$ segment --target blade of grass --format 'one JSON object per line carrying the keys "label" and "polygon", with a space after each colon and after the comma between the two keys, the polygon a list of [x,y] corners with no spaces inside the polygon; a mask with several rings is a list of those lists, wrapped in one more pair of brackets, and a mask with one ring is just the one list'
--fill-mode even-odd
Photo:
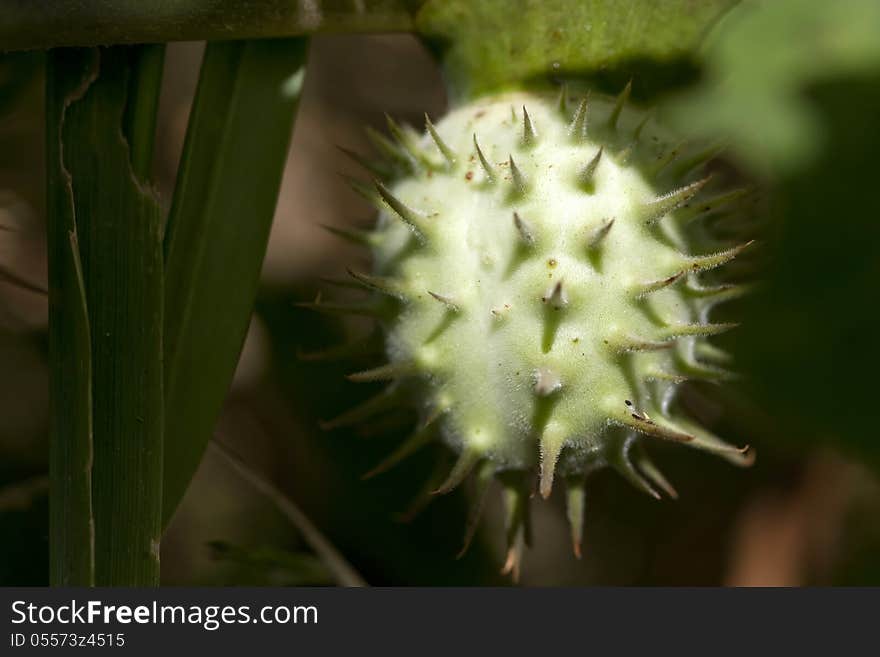
{"label": "blade of grass", "polygon": [[128,96],[123,119],[123,129],[129,144],[131,164],[134,173],[142,180],[150,179],[151,174],[161,82],[165,55],[165,44],[150,44],[127,49],[131,75],[128,87]]}
{"label": "blade of grass", "polygon": [[166,281],[165,372],[166,429],[164,519],[167,523],[182,497],[202,457],[233,376],[250,319],[296,113],[307,47],[306,39],[210,43],[206,49],[165,236]]}
{"label": "blade of grass", "polygon": [[92,504],[92,381],[90,331],[84,284],[76,242],[72,182],[62,163],[61,130],[68,106],[80,98],[97,75],[97,51],[54,51],[48,58],[46,75],[47,237],[49,284],[49,340],[50,386],[49,419],[50,463],[50,582],[57,586],[91,586],[94,582],[94,524]]}
{"label": "blade of grass", "polygon": [[247,465],[227,448],[215,440],[210,443],[215,450],[239,475],[270,500],[290,521],[301,533],[303,538],[332,574],[339,585],[349,587],[361,587],[368,586],[366,582],[296,504],[274,485]]}
{"label": "blade of grass", "polygon": [[[92,423],[91,501],[94,524],[94,583],[98,585],[152,585],[158,583],[162,487],[163,380],[162,373],[163,264],[161,244],[162,215],[156,199],[132,164],[133,153],[142,172],[149,168],[149,146],[142,142],[153,140],[150,117],[124,121],[130,97],[145,109],[156,104],[149,99],[159,92],[159,76],[150,67],[161,66],[161,58],[143,57],[137,48],[112,48],[93,51],[52,51],[50,66],[64,72],[71,62],[91,60],[91,79],[76,96],[58,95],[68,75],[49,75],[50,114],[58,119],[50,122],[50,209],[49,232],[56,272],[50,283],[50,305],[57,307],[50,323],[50,341],[70,350],[66,355],[53,351],[51,389],[64,400],[73,396],[78,405],[53,406],[53,425],[59,437],[52,444],[58,450],[68,423]],[[63,467],[74,464],[66,461],[51,473],[54,487],[79,474]],[[81,286],[63,297],[52,295],[64,275]],[[58,513],[80,513],[82,504],[75,508],[56,507]],[[59,253],[65,237],[69,242],[71,255]]]}
{"label": "blade of grass", "polygon": [[79,0],[75,2],[5,2],[0,23],[0,42],[5,50],[20,50],[64,46],[87,46],[107,44],[141,43],[189,40],[248,39],[304,35],[319,32],[384,32],[407,31],[412,29],[411,7],[418,5],[418,0],[261,0],[257,3],[238,0],[215,0],[211,2],[196,2],[133,0]]}

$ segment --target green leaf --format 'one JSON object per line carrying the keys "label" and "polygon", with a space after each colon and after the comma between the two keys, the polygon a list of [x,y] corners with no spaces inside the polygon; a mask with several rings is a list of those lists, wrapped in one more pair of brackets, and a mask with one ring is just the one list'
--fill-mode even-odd
{"label": "green leaf", "polygon": [[729,138],[737,154],[756,170],[763,173],[780,172],[798,167],[822,151],[825,136],[822,118],[802,92],[811,85],[843,76],[864,74],[880,69],[880,4],[875,0],[775,0],[771,2],[746,4],[727,16],[707,46],[704,82],[672,105],[668,113],[683,127],[692,132],[715,138],[722,136]]}
{"label": "green leaf", "polygon": [[136,175],[142,179],[148,179],[151,173],[159,100],[159,92],[163,71],[165,48],[164,44],[150,44],[130,49],[130,58],[131,78],[128,83],[129,93],[123,119],[123,130],[128,139],[132,169]]}
{"label": "green leaf", "polygon": [[166,276],[165,377],[166,412],[165,483],[164,519],[167,523],[183,495],[201,459],[234,374],[251,315],[299,99],[307,46],[305,39],[210,43],[207,47],[188,131],[165,239]]}
{"label": "green leaf", "polygon": [[61,161],[62,148],[61,131],[68,105],[79,98],[97,74],[97,51],[62,51],[49,57],[47,69],[47,231],[50,297],[49,318],[50,408],[50,581],[56,586],[91,586],[94,582],[94,525],[92,503],[92,383],[90,329],[74,214],[72,182]]}
{"label": "green leaf", "polygon": [[[101,585],[149,585],[158,583],[162,480],[162,293],[161,212],[156,199],[133,169],[130,154],[143,150],[139,140],[152,140],[152,133],[128,134],[123,121],[132,83],[143,64],[139,47],[94,50],[57,50],[50,54],[47,96],[47,131],[50,282],[50,349],[52,404],[51,454],[53,561],[53,582],[86,584]],[[133,96],[158,94],[158,76],[147,76],[152,82]]]}
{"label": "green leaf", "polygon": [[623,69],[627,75],[644,70],[647,84],[660,67],[686,57],[698,44],[706,31],[736,0],[562,0],[428,0],[416,16],[417,30],[440,49],[450,84],[458,96],[467,97],[531,80],[563,75],[592,75],[608,69]]}
{"label": "green leaf", "polygon": [[758,418],[754,424],[776,445],[802,450],[821,444],[835,445],[880,467],[880,442],[873,413],[880,349],[872,320],[880,275],[880,199],[876,192],[880,105],[880,4],[873,0],[776,0],[745,5],[727,16],[707,46],[704,78],[692,91],[671,100],[666,112],[684,131],[727,139],[729,153],[766,184],[763,191],[768,211],[761,216],[759,285],[737,311],[742,327],[730,341]]}
{"label": "green leaf", "polygon": [[877,193],[877,154],[880,150],[877,120],[880,115],[880,70],[873,76],[846,77],[816,85],[810,91],[811,109],[820,127],[823,145],[817,156],[799,165],[797,171],[783,175],[772,189],[772,229],[762,245],[767,266],[760,272],[762,283],[742,307],[742,329],[731,344],[753,400],[778,424],[775,438],[803,451],[807,445],[826,444],[840,447],[880,469],[880,440],[875,417],[877,372],[880,368],[880,342],[875,338],[877,287],[880,276],[880,197]]}

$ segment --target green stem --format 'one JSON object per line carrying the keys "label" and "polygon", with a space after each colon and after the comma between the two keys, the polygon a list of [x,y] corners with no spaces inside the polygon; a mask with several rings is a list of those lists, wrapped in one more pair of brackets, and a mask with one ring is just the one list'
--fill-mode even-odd
{"label": "green stem", "polygon": [[92,386],[90,328],[74,219],[73,196],[70,178],[62,163],[62,130],[68,105],[83,94],[97,72],[97,53],[93,51],[57,51],[48,56],[46,92],[47,206],[47,239],[49,282],[49,329],[50,395],[49,418],[50,459],[50,582],[57,586],[91,586],[94,582],[94,525],[92,503]]}
{"label": "green stem", "polygon": [[83,46],[166,42],[170,41],[246,39],[303,35],[319,32],[391,32],[412,30],[411,8],[419,4],[419,0],[265,0],[258,2],[242,2],[238,0],[195,0],[179,1],[137,0],[79,0],[75,2],[6,2],[0,20],[0,43],[6,51],[68,46]]}
{"label": "green stem", "polygon": [[273,503],[278,509],[300,532],[304,540],[308,544],[334,577],[338,585],[346,587],[364,587],[368,585],[362,577],[300,508],[293,501],[268,480],[250,467],[227,448],[215,440],[212,444],[219,455],[249,484]]}
{"label": "green stem", "polygon": [[48,232],[50,267],[51,513],[52,579],[54,583],[112,585],[153,585],[158,583],[162,492],[163,395],[162,360],[163,274],[160,207],[139,174],[150,166],[153,117],[132,110],[130,122],[123,119],[130,100],[154,108],[160,80],[155,56],[144,56],[139,47],[92,50],[59,50],[51,52],[47,82]]}

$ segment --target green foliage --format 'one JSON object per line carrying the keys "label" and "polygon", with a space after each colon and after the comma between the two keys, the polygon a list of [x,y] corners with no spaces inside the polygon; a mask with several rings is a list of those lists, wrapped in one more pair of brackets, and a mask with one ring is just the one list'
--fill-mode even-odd
{"label": "green foliage", "polygon": [[672,112],[686,129],[714,138],[728,136],[738,154],[759,173],[778,173],[797,168],[835,145],[828,143],[828,118],[804,96],[805,89],[822,82],[875,73],[880,69],[880,4],[874,0],[775,0],[771,2],[747,4],[727,16],[710,42],[705,56],[704,79],[698,88],[673,105]]}
{"label": "green foliage", "polygon": [[71,181],[62,162],[62,127],[68,104],[80,96],[95,74],[97,55],[92,51],[62,51],[62,56],[55,55],[48,58],[46,94],[47,202],[47,244],[49,267],[50,325],[66,328],[49,332],[50,392],[50,455],[50,578],[53,584],[86,586],[94,584],[94,518],[92,506],[92,366],[89,317],[79,249],[75,238],[77,231]]}
{"label": "green foliage", "polygon": [[166,279],[165,370],[166,427],[164,523],[169,521],[200,461],[229,388],[248,327],[300,95],[307,39],[211,43],[206,50],[165,237]]}
{"label": "green foliage", "polygon": [[[880,5],[874,0],[778,0],[735,5],[737,0],[391,0],[235,3],[221,2],[80,2],[57,8],[24,2],[5,10],[0,37],[6,49],[209,38],[251,39],[326,31],[417,30],[442,57],[455,103],[504,90],[575,78],[603,89],[634,76],[636,96],[657,96],[703,74],[690,91],[665,103],[665,113],[684,132],[714,139],[726,137],[743,176],[761,180],[766,201],[763,284],[736,312],[744,325],[728,343],[745,375],[742,388],[752,399],[729,424],[800,453],[815,442],[828,440],[880,466],[880,448],[871,418],[880,346],[871,334],[880,261],[880,198],[874,190],[880,141]],[[47,190],[50,277],[51,575],[54,584],[156,584],[159,537],[195,473],[231,381],[250,316],[301,85],[305,40],[215,42],[208,45],[164,244],[159,207],[148,186],[164,46],[55,51],[47,57]],[[545,472],[560,457],[561,473],[572,474],[596,456],[648,491],[669,486],[626,436],[612,445],[584,439],[599,420],[584,421],[585,407],[564,406],[575,358],[560,357],[548,369],[527,359],[528,372],[500,402],[484,403],[493,386],[468,381],[463,399],[481,412],[458,411],[444,435],[465,453],[444,490],[475,466],[473,428],[488,418],[504,429],[556,428],[559,418],[586,429],[572,441],[546,430],[541,443]],[[439,287],[446,274],[467,272],[471,247],[482,233],[467,228],[466,248],[439,268],[415,267],[426,310],[397,332],[392,361],[409,366],[404,351],[426,369],[437,350],[455,367],[497,353],[514,362],[535,349],[523,339],[498,348],[506,329],[466,331],[464,294],[476,278],[495,295],[521,283],[512,267],[507,280],[493,280],[485,262],[473,264],[469,280]],[[298,584],[326,580],[328,568],[338,582],[362,582],[302,511],[254,473],[247,475],[299,528],[324,565],[305,555],[214,544],[215,555],[253,577]],[[497,219],[482,241],[507,248],[518,235],[526,252],[552,221],[543,216],[562,195],[551,195],[511,222],[510,214],[542,164],[526,127],[522,144],[513,144],[517,173],[495,134],[486,142],[487,170],[503,171],[514,190],[497,204],[482,202],[483,216]],[[368,560],[390,560],[395,573],[417,572],[411,532],[377,529],[376,517],[398,498],[389,495],[339,504],[338,525],[355,537]],[[619,373],[600,358],[591,394],[634,398],[640,407],[661,395],[646,392],[647,365],[672,365],[671,351],[650,349]],[[425,231],[420,180],[414,188],[379,192],[400,218],[399,235]],[[43,56],[2,60],[0,112],[20,93]],[[522,509],[527,487],[504,476],[513,554],[527,534]],[[565,276],[566,290],[537,286],[526,295],[569,313],[588,275]],[[397,128],[396,167],[424,166],[426,137]],[[437,130],[453,150],[432,151],[434,184],[447,177],[443,160],[471,147],[470,126],[451,137],[440,121]],[[360,468],[356,447],[334,448],[318,487]],[[542,330],[542,355],[570,328],[537,310],[529,316],[528,328]],[[682,304],[674,278],[639,277],[659,290],[661,321]],[[295,310],[279,303],[275,313],[294,317],[276,331],[281,349],[305,330]],[[522,441],[501,459],[537,469],[535,442]],[[314,383],[303,368],[293,373],[292,404],[303,404]],[[591,193],[600,158],[581,163],[581,192]],[[582,482],[571,477],[572,521],[580,528]],[[399,273],[419,259],[406,246],[385,273]],[[398,281],[361,276],[359,282],[401,296]],[[615,271],[614,292],[631,270],[646,275],[655,259],[641,259],[638,267]],[[445,394],[478,375],[469,370],[446,378]],[[642,329],[640,301],[619,315]],[[399,374],[394,368],[363,372],[364,380]],[[448,164],[458,186],[465,185],[459,159]],[[539,135],[547,135],[544,109],[534,113]],[[426,521],[426,546],[443,537]],[[3,156],[18,165],[21,140]],[[485,555],[471,556],[473,567],[485,575]],[[582,328],[614,323],[583,317]],[[486,468],[480,468],[477,492],[485,492]],[[0,264],[4,280],[23,282]],[[704,36],[714,28],[708,47],[697,55]],[[567,461],[563,445],[581,450]],[[703,343],[703,356],[723,356]],[[678,245],[674,229],[661,237]]]}
{"label": "green foliage", "polygon": [[795,450],[821,438],[880,465],[880,447],[870,414],[875,402],[875,373],[880,365],[880,347],[872,334],[880,266],[880,198],[876,193],[877,157],[880,147],[877,119],[880,114],[880,5],[873,0],[821,1],[779,0],[743,7],[725,20],[706,52],[706,79],[693,91],[670,102],[668,112],[685,129],[729,137],[730,153],[750,171],[764,177],[769,210],[761,218],[767,223],[761,287],[744,308],[743,330],[732,343],[746,375],[745,384],[774,441],[788,441]]}
{"label": "green foliage", "polygon": [[60,50],[51,52],[47,88],[47,116],[50,278],[51,309],[50,326],[51,391],[53,402],[51,474],[52,488],[53,581],[60,584],[145,585],[158,583],[161,500],[163,403],[162,396],[162,305],[163,271],[161,252],[162,215],[157,201],[132,165],[131,154],[150,150],[143,142],[152,143],[151,116],[124,121],[133,76],[143,74],[144,86],[137,90],[139,99],[158,94],[159,75],[140,68],[161,65],[161,58],[144,57],[141,49],[112,48],[97,50]]}
{"label": "green foliage", "polygon": [[872,333],[876,312],[877,283],[880,277],[880,199],[876,192],[876,159],[880,144],[876,123],[880,110],[880,75],[823,83],[810,90],[811,108],[822,127],[824,146],[817,157],[801,163],[797,174],[785,176],[773,189],[772,220],[776,227],[766,242],[768,265],[763,274],[764,284],[745,308],[744,331],[736,345],[754,400],[783,426],[777,432],[780,438],[795,441],[802,450],[804,438],[818,438],[840,444],[880,466],[880,444],[872,421],[877,370],[880,366],[880,346]]}
{"label": "green foliage", "polygon": [[651,77],[669,78],[669,73],[661,70],[664,65],[674,64],[692,52],[708,29],[736,0],[708,0],[696,3],[689,0],[590,0],[575,2],[568,0],[428,0],[416,16],[417,31],[440,48],[448,80],[457,96],[469,97],[536,78],[544,79],[549,75],[592,75],[609,70],[622,70],[627,76],[641,70],[647,74],[643,84],[657,84]]}

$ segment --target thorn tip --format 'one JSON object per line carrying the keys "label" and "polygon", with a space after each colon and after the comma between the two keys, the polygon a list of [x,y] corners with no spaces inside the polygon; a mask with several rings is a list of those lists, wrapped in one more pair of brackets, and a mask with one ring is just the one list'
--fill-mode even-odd
{"label": "thorn tip", "polygon": [[509,168],[510,168],[513,190],[516,195],[520,195],[524,194],[527,188],[527,179],[517,166],[511,153],[509,156]]}
{"label": "thorn tip", "polygon": [[614,217],[609,219],[605,219],[600,226],[595,229],[590,236],[587,243],[587,248],[591,250],[596,249],[604,240],[615,223]]}
{"label": "thorn tip", "polygon": [[710,180],[711,176],[708,176],[700,180],[680,188],[647,202],[643,206],[645,215],[644,219],[646,224],[654,224],[668,214],[683,206],[699,192]]}
{"label": "thorn tip", "polygon": [[520,216],[518,212],[514,211],[513,216],[514,225],[519,235],[521,242],[524,246],[530,247],[534,245],[536,241],[532,227]]}
{"label": "thorn tip", "polygon": [[439,294],[429,290],[428,293],[431,297],[443,304],[449,312],[457,313],[461,311],[460,305],[455,302],[453,298],[448,296]]}
{"label": "thorn tip", "polygon": [[542,302],[557,310],[564,308],[568,303],[568,297],[562,280],[556,282],[554,286],[542,298]]}
{"label": "thorn tip", "polygon": [[481,149],[477,139],[476,132],[473,136],[473,141],[478,158],[487,178],[490,182],[494,182],[496,178],[496,175],[493,167],[486,158]]}
{"label": "thorn tip", "polygon": [[427,113],[425,113],[424,116],[426,129],[437,147],[447,162],[448,166],[451,168],[455,166],[456,160],[455,154],[452,150],[442,139],[437,132]]}
{"label": "thorn tip", "polygon": [[600,146],[597,152],[578,174],[578,181],[581,186],[591,186],[594,181],[594,175],[603,154],[604,146]]}
{"label": "thorn tip", "polygon": [[575,141],[583,141],[587,138],[588,124],[589,100],[589,95],[579,103],[569,127],[569,135]]}
{"label": "thorn tip", "polygon": [[523,130],[522,141],[525,146],[532,146],[538,141],[538,134],[529,115],[525,105],[522,106],[523,112]]}

